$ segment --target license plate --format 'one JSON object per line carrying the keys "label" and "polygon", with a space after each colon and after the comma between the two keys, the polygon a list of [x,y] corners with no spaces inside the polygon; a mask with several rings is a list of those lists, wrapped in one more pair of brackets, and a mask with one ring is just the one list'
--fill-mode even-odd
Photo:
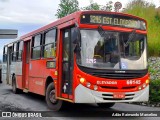
{"label": "license plate", "polygon": [[117,98],[121,99],[125,98],[125,93],[114,93],[113,96],[113,98]]}

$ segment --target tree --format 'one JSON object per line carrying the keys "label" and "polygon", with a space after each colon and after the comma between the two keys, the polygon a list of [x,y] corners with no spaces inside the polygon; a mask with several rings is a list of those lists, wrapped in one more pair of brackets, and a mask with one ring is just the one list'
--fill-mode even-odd
{"label": "tree", "polygon": [[90,0],[90,5],[89,5],[80,9],[85,10],[100,10],[101,8],[99,4],[95,2],[94,4],[93,0]]}
{"label": "tree", "polygon": [[57,18],[61,18],[74,12],[79,10],[79,4],[78,0],[61,0],[56,14]]}
{"label": "tree", "polygon": [[98,3],[94,2],[92,1],[94,0],[90,0],[90,5],[87,6],[82,8],[82,10],[98,10],[111,11],[113,7],[112,3],[114,2],[111,1],[107,2],[106,5],[99,5]]}
{"label": "tree", "polygon": [[147,22],[147,26],[148,36],[147,34],[148,48],[149,56],[160,56],[160,44],[159,40],[160,36],[159,32],[160,30],[160,11],[157,9],[156,9],[154,4],[145,0],[132,0],[134,1],[130,1],[127,5],[127,6],[123,12],[128,14],[132,14],[133,15],[138,16],[145,19]]}

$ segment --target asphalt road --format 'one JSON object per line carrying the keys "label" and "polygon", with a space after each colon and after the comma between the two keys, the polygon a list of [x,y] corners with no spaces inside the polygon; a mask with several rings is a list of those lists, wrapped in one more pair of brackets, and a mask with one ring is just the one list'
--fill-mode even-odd
{"label": "asphalt road", "polygon": [[[68,120],[72,120],[77,119],[75,120],[88,119],[92,119],[90,120],[97,119],[106,119],[106,117],[112,119],[122,119],[120,120],[129,119],[144,120],[148,119],[148,120],[152,119],[157,120],[160,118],[156,117],[132,117],[128,117],[116,116],[116,113],[122,115],[123,112],[125,115],[131,113],[132,115],[136,113],[140,114],[141,113],[147,113],[144,111],[148,111],[148,113],[156,113],[160,115],[160,108],[156,107],[149,107],[136,105],[124,103],[119,103],[115,104],[112,108],[107,109],[99,108],[97,105],[93,104],[66,104],[64,110],[57,112],[50,111],[47,107],[46,103],[45,102],[45,98],[42,96],[31,93],[24,93],[16,94],[12,93],[12,91],[11,86],[6,85],[4,84],[0,84],[0,111],[2,112],[17,111],[19,112],[24,111],[22,112],[29,111],[33,111],[37,112],[44,111],[49,111],[47,112],[41,112],[50,118],[46,118],[48,119],[53,119]],[[114,113],[115,117],[109,117],[107,116],[113,115]],[[6,118],[2,118],[0,118],[0,120],[2,119],[6,120]],[[26,118],[18,118],[21,119],[28,119]],[[45,119],[43,118],[35,118],[38,119]],[[12,118],[7,118],[8,119],[14,119]],[[52,116],[52,118],[50,117],[48,116]]]}

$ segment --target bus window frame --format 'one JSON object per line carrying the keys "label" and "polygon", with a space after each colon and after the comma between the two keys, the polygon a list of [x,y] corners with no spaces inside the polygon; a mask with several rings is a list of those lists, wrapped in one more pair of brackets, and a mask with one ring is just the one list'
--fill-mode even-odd
{"label": "bus window frame", "polygon": [[[43,37],[43,33],[39,33],[37,34],[32,37],[31,44],[31,60],[40,60],[42,56],[41,52],[42,54],[42,45]],[[33,58],[33,49],[36,48],[37,48],[40,47],[40,54],[38,58]],[[37,36],[40,35],[40,45],[36,46],[34,46],[34,42],[36,41],[34,41],[36,36]]]}
{"label": "bus window frame", "polygon": [[[17,60],[17,55],[18,51],[17,50],[18,46],[17,48],[18,42],[17,41],[13,43],[12,51],[11,55],[12,53],[11,58],[11,62],[16,62]],[[14,59],[14,55],[15,53],[15,57]]]}
{"label": "bus window frame", "polygon": [[[24,44],[23,40],[19,40],[21,41],[18,41],[17,46],[17,62],[21,62],[22,60],[22,56],[23,52]],[[22,49],[20,49],[20,43],[22,43]],[[19,60],[19,55],[20,51],[21,53],[20,59]]]}
{"label": "bus window frame", "polygon": [[[57,54],[56,56],[57,44],[57,35],[58,31],[56,27],[49,29],[44,32],[43,35],[42,46],[42,50],[41,54],[42,52],[41,57],[44,59],[56,58]],[[55,52],[55,56],[53,57],[44,57],[45,46],[53,44],[54,46]],[[47,33],[53,30],[54,30],[55,30],[55,40],[56,41],[45,44],[46,36]]]}
{"label": "bus window frame", "polygon": [[7,59],[8,61],[7,56],[8,52],[8,48],[9,47],[5,46],[3,48],[3,63],[7,63]]}

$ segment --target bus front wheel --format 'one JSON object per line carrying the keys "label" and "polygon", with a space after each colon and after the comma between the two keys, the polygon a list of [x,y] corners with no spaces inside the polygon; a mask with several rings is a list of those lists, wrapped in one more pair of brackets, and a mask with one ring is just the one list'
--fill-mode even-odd
{"label": "bus front wheel", "polygon": [[64,101],[58,100],[56,99],[55,92],[55,88],[53,83],[51,83],[47,86],[46,93],[46,97],[45,95],[46,102],[49,108],[54,111],[59,111],[61,109],[62,105],[62,102]]}
{"label": "bus front wheel", "polygon": [[98,106],[102,108],[109,108],[113,106],[114,106],[115,103],[97,103]]}

